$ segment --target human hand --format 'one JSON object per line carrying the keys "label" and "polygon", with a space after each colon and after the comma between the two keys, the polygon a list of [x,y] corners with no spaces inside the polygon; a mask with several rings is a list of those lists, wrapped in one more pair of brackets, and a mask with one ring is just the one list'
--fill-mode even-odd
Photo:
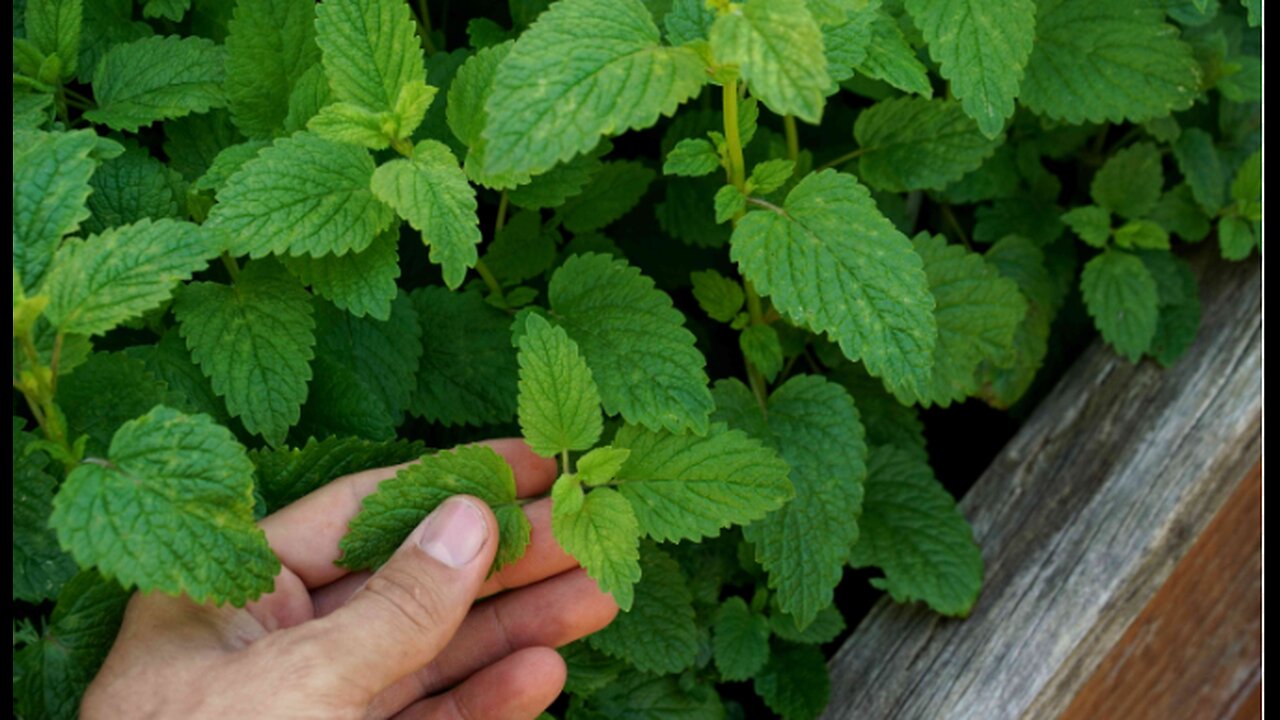
{"label": "human hand", "polygon": [[[497,546],[496,520],[486,505],[475,498],[452,498],[424,520],[382,569],[352,574],[336,565],[338,545],[363,498],[400,468],[382,468],[342,477],[260,522],[283,566],[273,592],[241,609],[197,604],[186,598],[138,593],[132,598],[113,648],[85,696],[81,710],[84,718],[115,717],[533,718],[554,700],[565,682],[565,665],[553,649],[606,626],[618,611],[616,606],[556,543],[550,530],[550,500],[543,499],[524,506],[533,526],[531,543],[522,559],[485,580]],[[520,439],[486,442],[512,466],[521,498],[546,493],[556,476],[555,462],[535,456]],[[473,606],[474,601],[506,590],[503,594]]]}

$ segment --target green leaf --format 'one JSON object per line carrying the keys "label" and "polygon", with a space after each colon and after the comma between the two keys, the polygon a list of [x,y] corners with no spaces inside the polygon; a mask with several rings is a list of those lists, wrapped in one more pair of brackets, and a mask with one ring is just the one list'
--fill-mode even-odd
{"label": "green leaf", "polygon": [[505,285],[515,284],[540,275],[552,266],[555,261],[559,235],[554,229],[542,227],[540,214],[535,211],[523,211],[515,214],[497,234],[487,247],[483,260],[491,272]]}
{"label": "green leaf", "polygon": [[613,441],[613,446],[631,451],[617,476],[616,488],[633,506],[641,532],[659,542],[694,541],[718,535],[722,529],[755,521],[780,507],[794,496],[786,466],[769,447],[739,431],[716,427],[705,437],[651,431],[627,425],[619,429]]}
{"label": "green leaf", "polygon": [[1160,151],[1151,143],[1141,142],[1121,150],[1111,157],[1095,175],[1090,186],[1090,195],[1097,204],[1126,218],[1133,219],[1145,216],[1157,203],[1162,192],[1163,176]]}
{"label": "green leaf", "polygon": [[1237,206],[1240,212],[1246,219],[1256,222],[1262,221],[1262,159],[1261,150],[1257,150],[1242,163],[1232,183],[1230,190],[1232,199],[1236,201]]}
{"label": "green leaf", "polygon": [[1219,238],[1222,257],[1228,260],[1236,261],[1243,260],[1250,256],[1255,247],[1260,248],[1259,238],[1247,222],[1237,217],[1224,217],[1218,222],[1217,233]]}
{"label": "green leaf", "polygon": [[599,394],[591,372],[576,345],[561,328],[555,327],[536,314],[530,314],[525,323],[525,331],[519,340],[520,379],[518,408],[522,434],[535,453],[551,459],[570,450],[588,450],[599,440],[602,429]]}
{"label": "green leaf", "polygon": [[860,114],[854,128],[855,138],[865,151],[860,160],[860,174],[864,181],[878,189],[896,192],[921,189],[940,190],[977,168],[996,151],[1001,139],[988,139],[957,102],[910,97],[880,101]]}
{"label": "green leaf", "polygon": [[14,703],[17,715],[26,718],[77,718],[83,693],[97,673],[118,632],[130,594],[113,582],[105,580],[96,572],[87,570],[74,577],[59,593],[57,603],[40,639],[14,654]]}
{"label": "green leaf", "polygon": [[[547,172],[535,177],[528,183],[508,191],[508,199],[515,206],[531,210],[558,207],[588,191],[590,183],[606,168],[598,158],[613,148],[609,141],[602,141],[593,151],[557,165]],[[610,193],[617,196],[635,195],[635,201],[630,201],[622,212],[630,209],[643,193],[644,188],[635,191],[624,188],[611,188]],[[648,178],[641,184],[646,187],[653,176],[646,171],[643,175]],[[617,177],[616,167],[611,173]]]}
{"label": "green leaf", "polygon": [[491,92],[493,80],[499,65],[507,56],[515,42],[505,42],[498,45],[482,49],[470,57],[460,66],[448,92],[446,110],[447,123],[454,136],[474,153],[479,152],[483,139],[481,134],[487,122],[485,103]]}
{"label": "green leaf", "polygon": [[865,432],[852,398],[838,385],[817,376],[797,375],[773,391],[767,402],[767,419],[750,391],[739,380],[722,380],[715,385],[716,418],[774,447],[790,467],[795,499],[744,530],[744,536],[755,547],[755,557],[768,573],[768,586],[776,591],[780,608],[796,617],[797,625],[807,626],[821,609],[829,605],[853,543],[857,540],[866,466]]}
{"label": "green leaf", "polygon": [[654,675],[632,671],[622,673],[617,680],[599,689],[586,699],[576,698],[570,705],[570,718],[589,718],[593,720],[602,720],[606,718],[625,718],[637,720],[724,720],[727,711],[713,687],[682,682],[680,677],[672,675]]}
{"label": "green leaf", "polygon": [[315,358],[312,363],[313,379],[306,403],[301,412],[301,426],[317,434],[363,435],[372,439],[389,439],[401,421],[417,382],[415,376],[423,350],[422,332],[414,306],[407,295],[401,294],[393,301],[387,321],[356,317],[324,302],[315,302],[316,336]]}
{"label": "green leaf", "polygon": [[321,63],[317,62],[303,72],[296,81],[293,90],[288,99],[286,116],[284,122],[284,131],[289,134],[305,129],[309,121],[331,102],[332,95]]}
{"label": "green leaf", "polygon": [[145,0],[142,15],[147,18],[162,18],[175,22],[180,21],[185,14],[190,8],[192,0]]}
{"label": "green leaf", "polygon": [[832,83],[826,69],[821,30],[803,0],[746,0],[718,17],[710,30],[711,51],[717,63],[737,65],[752,94],[777,115],[791,115],[814,124],[820,123],[826,90]]}
{"label": "green leaf", "polygon": [[624,261],[598,254],[590,253],[570,257],[551,277],[547,295],[556,321],[579,346],[596,381],[604,409],[609,415],[621,414],[625,420],[654,429],[665,428],[677,433],[686,429],[705,434],[712,403],[701,353],[694,347],[694,337],[683,325],[683,316],[672,307],[672,300],[649,279]]}
{"label": "green leaf", "polygon": [[76,80],[86,85],[91,81],[99,60],[112,46],[155,35],[154,30],[144,22],[133,19],[133,3],[120,0],[101,0],[85,4],[82,19],[79,57],[76,63]]}
{"label": "green leaf", "polygon": [[609,488],[597,488],[586,494],[581,503],[552,500],[552,530],[556,540],[586,571],[599,585],[601,591],[609,593],[624,611],[632,608],[634,585],[641,577],[639,546],[640,531],[631,504],[616,491]]}
{"label": "green leaf", "polygon": [[360,251],[337,255],[286,257],[281,258],[286,267],[317,294],[355,316],[369,316],[378,320],[388,320],[397,292],[396,280],[401,274],[398,250],[399,228],[394,226],[390,230],[380,233],[368,247]]}
{"label": "green leaf", "polygon": [[104,124],[113,129],[133,132],[156,121],[200,113],[223,106],[226,101],[223,93],[225,49],[204,38],[170,36],[146,38],[113,47],[103,56],[96,69],[92,83],[97,106],[83,115],[92,122]]}
{"label": "green leaf", "polygon": [[853,68],[871,78],[883,81],[900,90],[928,98],[933,96],[927,70],[917,57],[915,49],[909,44],[896,20],[878,7],[870,24],[871,37],[864,60]]}
{"label": "green leaf", "polygon": [[[1022,236],[1010,235],[994,244],[986,253],[986,260],[1005,277],[1015,281],[1028,303],[1028,311],[1014,335],[1012,356],[984,364],[979,371],[986,385],[983,395],[987,402],[998,408],[1006,408],[1014,404],[1030,387],[1047,354],[1050,325],[1060,303],[1054,281],[1050,279],[1044,254],[1036,244]],[[868,420],[869,428],[875,425]]]}
{"label": "green leaf", "polygon": [[622,217],[639,202],[656,176],[653,171],[637,162],[618,161],[605,163],[582,193],[571,199],[559,210],[565,228],[576,234],[580,234],[600,229]]}
{"label": "green leaf", "polygon": [[663,174],[694,177],[710,174],[720,167],[721,162],[720,157],[714,146],[709,141],[699,138],[686,138],[679,141],[667,155],[663,167]]}
{"label": "green leaf", "polygon": [[775,612],[769,617],[770,627],[773,634],[782,639],[792,642],[806,644],[823,644],[833,641],[846,627],[846,623],[838,608],[834,604],[822,610],[808,626],[802,629],[797,626],[793,617],[783,612]]}
{"label": "green leaf", "polygon": [[983,561],[968,522],[960,513],[953,498],[935,478],[928,464],[895,448],[882,447],[871,450],[861,524],[863,531],[849,560],[854,567],[880,567],[886,577],[872,581],[874,586],[887,590],[897,602],[923,601],[936,611],[945,615],[966,617],[977,599],[983,578]]}
{"label": "green leaf", "polygon": [[284,129],[289,106],[281,100],[294,92],[302,75],[321,58],[315,40],[315,3],[310,0],[242,0],[236,4],[226,41],[227,56],[225,89],[231,114],[239,130],[249,138],[270,138]]}
{"label": "green leaf", "polygon": [[671,7],[663,19],[663,25],[668,41],[673,45],[684,45],[697,40],[706,40],[717,16],[716,11],[703,0],[673,0]]}
{"label": "green leaf", "polygon": [[23,431],[24,421],[13,418],[12,467],[12,599],[35,603],[55,597],[66,582],[76,575],[78,569],[71,557],[62,551],[48,522],[58,481],[46,469],[50,461],[43,452],[28,452],[27,448],[36,436]]}
{"label": "green leaf", "polygon": [[859,415],[865,429],[867,445],[893,445],[927,460],[928,456],[924,434],[924,426],[918,409],[914,406],[903,405],[887,391],[879,380],[871,376],[858,364],[845,362],[829,371],[828,378],[844,387],[850,395],[856,399]]}
{"label": "green leaf", "polygon": [[783,186],[793,176],[796,166],[795,161],[781,159],[764,161],[754,166],[747,182],[748,191],[764,195],[772,192]]}
{"label": "green leaf", "polygon": [[723,185],[714,195],[715,221],[719,224],[727,222],[746,210],[747,198],[736,185]]}
{"label": "green leaf", "polygon": [[1103,337],[1123,356],[1136,363],[1149,348],[1155,334],[1158,321],[1158,295],[1155,280],[1139,258],[1126,252],[1108,250],[1086,263],[1081,276],[1081,289],[1086,306]]}
{"label": "green leaf", "polygon": [[343,554],[336,563],[351,569],[365,569],[378,567],[387,561],[410,533],[440,504],[454,495],[465,494],[477,497],[492,507],[499,524],[499,546],[491,573],[521,557],[529,543],[530,524],[516,500],[516,489],[513,472],[505,460],[489,447],[472,445],[423,457],[420,461],[401,470],[392,478],[381,483],[375,492],[365,497],[360,513],[351,520],[348,533],[339,544]]}
{"label": "green leaf", "polygon": [[1144,264],[1156,279],[1160,306],[1156,333],[1149,350],[1150,354],[1165,367],[1171,367],[1191,345],[1195,340],[1200,323],[1201,313],[1198,284],[1189,264],[1167,252],[1144,252],[1140,256]]}
{"label": "green leaf", "polygon": [[518,39],[497,70],[486,106],[488,121],[482,134],[487,144],[486,167],[490,173],[539,173],[594,147],[601,136],[652,126],[661,115],[671,115],[677,106],[697,93],[705,81],[704,63],[693,49],[661,47],[659,31],[646,7],[638,0],[560,0]]}
{"label": "green leaf", "polygon": [[[1013,350],[1015,332],[1027,313],[1027,304],[1014,282],[1003,277],[979,255],[967,251],[961,246],[948,244],[944,237],[921,233],[914,241],[915,250],[922,256],[931,291],[936,301],[936,314],[939,336],[935,348],[932,380],[927,390],[916,398],[925,405],[936,404],[945,407],[976,392],[979,387],[975,373],[980,363],[1000,360]],[[901,400],[908,401],[914,398],[899,395]]]}
{"label": "green leaf", "polygon": [[272,589],[280,564],[253,518],[252,464],[231,433],[203,415],[189,416],[159,405],[151,412],[122,426],[112,440],[106,460],[77,466],[55,497],[51,522],[61,543],[83,566],[94,565],[106,576],[117,579],[124,587],[186,595],[197,602],[230,602],[238,607]]}
{"label": "green leaf", "polygon": [[690,275],[694,297],[707,315],[713,319],[723,323],[728,323],[736,316],[743,306],[745,298],[742,286],[738,282],[726,278],[715,270],[697,271]]}
{"label": "green leaf", "polygon": [[1226,203],[1227,177],[1228,171],[1223,165],[1211,135],[1198,128],[1188,128],[1181,135],[1173,147],[1173,154],[1197,202],[1210,216],[1219,212]]}
{"label": "green leaf", "polygon": [[83,226],[87,232],[100,233],[110,228],[133,223],[147,218],[160,219],[178,216],[179,207],[175,192],[177,174],[144,151],[131,148],[123,154],[101,164],[90,180],[92,191],[87,204],[93,216]]}
{"label": "green leaf", "polygon": [[1024,236],[1043,246],[1050,244],[1062,235],[1065,226],[1056,217],[1059,209],[1054,205],[1021,196],[1016,198],[996,201],[990,205],[979,207],[975,213],[976,222],[973,229],[973,240],[980,243],[993,243],[1010,234]]}
{"label": "green leaf", "polygon": [[412,15],[408,5],[398,0],[327,0],[315,10],[316,42],[321,49],[323,66],[334,96],[337,100],[351,102],[372,111],[394,111],[402,89],[408,85],[425,83],[425,69]]}
{"label": "green leaf", "polygon": [[1006,119],[1013,115],[1020,81],[1031,54],[1036,24],[1036,6],[1034,0],[1015,0],[1011,2],[999,0],[908,0],[906,7],[928,44],[930,54],[940,65],[940,75],[950,82],[951,91],[962,101],[965,113],[976,120],[983,134],[990,138],[999,137]]}
{"label": "green leaf", "polygon": [[[60,79],[65,81],[75,75],[81,42],[83,11],[83,0],[27,0],[25,16],[26,36],[40,52],[47,56],[56,54],[61,62]],[[13,12],[18,11],[16,4]]]}
{"label": "green leaf", "polygon": [[823,653],[815,645],[800,645],[783,642],[773,642],[771,648],[770,658],[763,670],[755,677],[753,684],[756,693],[764,700],[766,705],[785,720],[811,720],[818,717],[826,707],[830,691],[830,682]]}
{"label": "green leaf", "polygon": [[567,667],[567,675],[564,690],[577,698],[586,698],[599,689],[615,681],[628,668],[625,664],[609,657],[591,648],[585,639],[568,644],[558,649]]}
{"label": "green leaf", "polygon": [[617,478],[630,455],[631,451],[625,448],[617,448],[606,445],[591,450],[580,457],[575,464],[576,475],[586,486],[594,486],[606,484]]}
{"label": "green leaf", "polygon": [[104,454],[109,446],[113,435],[123,424],[147,412],[158,404],[167,404],[169,400],[165,383],[147,369],[143,362],[120,353],[93,353],[72,375],[60,379],[57,396],[60,407],[65,415],[68,434],[71,439],[87,434],[86,452],[96,455]]}
{"label": "green leaf", "polygon": [[[587,641],[592,647],[610,656],[624,660],[641,671],[657,673],[676,673],[693,665],[698,647],[698,634],[688,581],[678,563],[664,552],[651,545],[646,545],[640,556],[639,569],[642,573],[636,586],[634,606],[619,604],[627,611],[620,615],[606,628],[590,636]],[[598,489],[588,495],[588,501],[602,491]]]}
{"label": "green leaf", "polygon": [[328,254],[340,255],[365,250],[394,220],[394,212],[379,201],[369,187],[375,168],[372,160],[363,148],[326,140],[309,133],[300,133],[278,140],[242,166],[218,194],[218,203],[209,216],[209,225],[229,232],[231,253],[258,258],[271,253],[320,256]]}
{"label": "green leaf", "polygon": [[1107,209],[1094,205],[1076,206],[1061,216],[1061,220],[1082,240],[1091,246],[1100,248],[1105,247],[1111,236],[1111,217]]}
{"label": "green leaf", "polygon": [[215,110],[204,114],[189,115],[162,123],[165,139],[163,146],[164,155],[168,158],[170,169],[175,170],[188,182],[195,182],[208,171],[219,153],[231,146],[244,142],[245,138],[237,131],[227,110]]}
{"label": "green leaf", "polygon": [[750,678],[763,668],[769,657],[770,626],[768,618],[753,612],[741,597],[731,597],[720,606],[716,613],[713,629],[714,659],[721,678],[726,681],[741,681]]}
{"label": "green leaf", "polygon": [[509,315],[487,304],[479,292],[452,293],[442,287],[425,287],[411,293],[424,333],[424,352],[417,375],[417,385],[410,402],[410,412],[429,421],[446,425],[465,424],[476,425],[509,421],[515,417],[517,392],[517,357],[511,339]]}
{"label": "green leaf", "polygon": [[1134,220],[1115,230],[1114,236],[1117,247],[1128,249],[1137,248],[1169,250],[1169,234],[1158,224],[1149,220]]}
{"label": "green leaf", "polygon": [[120,324],[162,304],[180,282],[189,279],[221,251],[221,237],[194,224],[170,220],[143,220],[135,224],[113,229],[85,240],[68,243],[59,253],[45,285],[50,301],[46,312],[51,321],[63,332],[93,336],[105,333]]}
{"label": "green leaf", "polygon": [[442,266],[445,283],[451,290],[459,287],[466,275],[467,269],[474,266],[478,257],[476,247],[481,239],[476,212],[477,207],[475,193],[448,147],[436,141],[427,140],[416,144],[411,159],[396,159],[382,165],[373,173],[371,186],[375,195],[393,208],[415,228],[422,233],[423,240],[430,248],[430,261]]}
{"label": "green leaf", "polygon": [[297,422],[312,374],[310,367],[315,341],[312,302],[304,289],[275,262],[261,261],[247,265],[232,286],[206,282],[191,283],[177,296],[173,309],[193,358],[211,380],[216,394],[225,398],[228,411],[242,421],[249,432],[263,436],[272,446],[282,443],[289,427]]}
{"label": "green leaf", "polygon": [[269,512],[273,512],[292,503],[313,491],[343,476],[371,469],[391,466],[416,460],[425,454],[425,446],[419,441],[396,440],[374,441],[349,437],[331,437],[323,440],[310,439],[302,448],[264,448],[251,451],[249,455],[255,466],[256,488],[262,494]]}
{"label": "green leaf", "polygon": [[99,139],[92,131],[82,130],[64,133],[40,133],[30,142],[18,145],[16,139],[12,160],[12,223],[13,267],[21,276],[24,289],[30,292],[39,286],[64,235],[74,232],[90,214],[86,206],[91,190],[89,182],[97,164],[90,156]]}
{"label": "green leaf", "polygon": [[783,367],[785,359],[777,331],[770,325],[750,325],[741,331],[739,338],[739,345],[744,355],[763,375],[768,382],[773,382]]}
{"label": "green leaf", "polygon": [[1198,242],[1207,237],[1211,228],[1208,218],[1195,200],[1189,186],[1185,183],[1181,183],[1163,194],[1160,200],[1148,215],[1149,219],[1157,223],[1168,232],[1188,242]]}
{"label": "green leaf", "polygon": [[731,257],[760,293],[770,296],[776,308],[789,319],[816,332],[828,332],[850,359],[862,359],[868,369],[897,391],[917,393],[928,384],[937,329],[922,263],[906,238],[877,210],[868,190],[851,176],[829,170],[805,177],[788,195],[783,208],[749,211],[739,222],[732,239]]}
{"label": "green leaf", "polygon": [[1135,6],[1103,0],[1039,0],[1035,30],[1036,39],[1021,87],[1020,99],[1033,112],[1070,123],[1118,121],[1142,122],[1190,107],[1200,89],[1200,71],[1188,45],[1179,39],[1176,29],[1164,22],[1164,8],[1156,2]]}
{"label": "green leaf", "polygon": [[[191,357],[190,353],[178,330],[175,328],[165,332],[155,345],[143,345],[127,348],[122,352],[125,356],[143,363],[145,371],[167,387],[165,403],[187,414],[203,413],[210,416],[221,425],[230,426],[232,421],[222,400],[214,393],[211,383]],[[150,408],[150,404],[136,412],[130,413],[126,419],[135,417]],[[94,403],[101,402],[95,397]]]}

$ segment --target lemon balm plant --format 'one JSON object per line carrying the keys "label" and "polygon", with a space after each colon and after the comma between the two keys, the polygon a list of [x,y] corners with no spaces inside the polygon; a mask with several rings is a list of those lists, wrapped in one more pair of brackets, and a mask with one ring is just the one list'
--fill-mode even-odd
{"label": "lemon balm plant", "polygon": [[625,611],[608,629],[568,648],[567,717],[720,717],[743,697],[719,689],[742,680],[783,718],[815,717],[828,693],[822,647],[846,627],[833,595],[847,567],[873,569],[875,586],[949,616],[966,616],[979,595],[983,563],[968,526],[930,468],[919,410],[975,399],[1006,409],[1026,395],[1066,320],[1087,315],[1121,355],[1169,364],[1192,343],[1200,315],[1194,274],[1172,249],[1212,237],[1226,259],[1245,259],[1261,244],[1260,0],[651,0],[512,0],[433,30],[439,9],[397,0],[31,0],[14,4],[13,181],[14,707],[20,717],[69,717],[110,644],[133,588],[240,605],[270,590],[279,565],[254,521],[345,473],[418,459],[368,498],[341,546],[346,567],[377,567],[426,513],[455,492],[489,501],[502,528],[497,566],[519,559],[531,533],[506,463],[484,447],[427,451],[499,432],[518,433],[561,468],[552,492],[552,534]]}

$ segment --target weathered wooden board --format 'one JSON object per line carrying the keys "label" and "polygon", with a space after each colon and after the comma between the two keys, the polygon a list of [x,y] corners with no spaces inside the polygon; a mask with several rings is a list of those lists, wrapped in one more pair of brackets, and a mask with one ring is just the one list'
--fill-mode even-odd
{"label": "weathered wooden board", "polygon": [[881,601],[831,660],[832,696],[825,718],[976,718],[1058,718],[1252,466],[1259,462],[1261,450],[1261,286],[1259,263],[1208,262],[1202,278],[1203,321],[1196,344],[1173,369],[1163,370],[1149,362],[1134,367],[1097,344],[1074,365],[962,501],[962,510],[973,524],[987,564],[984,591],[970,619],[963,621],[941,619],[924,609]]}
{"label": "weathered wooden board", "polygon": [[1236,717],[1261,682],[1262,610],[1262,567],[1261,468],[1259,463],[1246,476],[1171,575],[1074,698],[1061,720],[1093,720],[1104,717],[1132,719],[1189,720]]}

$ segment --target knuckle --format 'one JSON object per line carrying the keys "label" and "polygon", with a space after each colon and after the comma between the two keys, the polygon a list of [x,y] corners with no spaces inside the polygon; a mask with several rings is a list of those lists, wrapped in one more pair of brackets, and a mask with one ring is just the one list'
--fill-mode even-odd
{"label": "knuckle", "polygon": [[403,632],[413,633],[417,636],[432,634],[445,621],[444,614],[447,605],[438,586],[428,582],[409,570],[389,564],[372,576],[360,592],[365,602],[381,607],[381,611],[390,614],[392,624]]}

